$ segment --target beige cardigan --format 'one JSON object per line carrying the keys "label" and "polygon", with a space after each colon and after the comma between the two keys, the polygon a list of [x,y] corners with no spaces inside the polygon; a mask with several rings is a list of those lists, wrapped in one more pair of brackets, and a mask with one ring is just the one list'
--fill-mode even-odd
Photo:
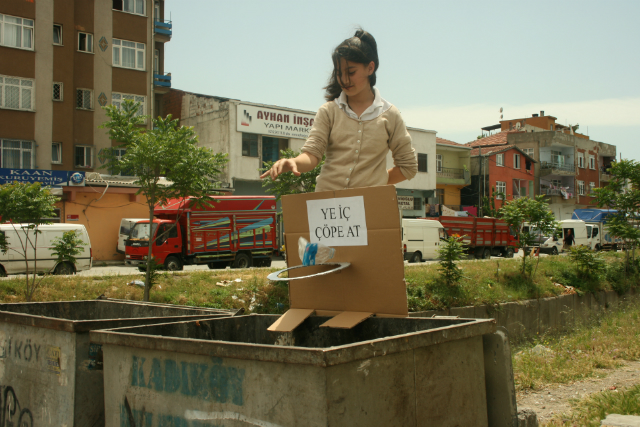
{"label": "beige cardigan", "polygon": [[335,102],[331,101],[321,106],[316,115],[310,135],[301,151],[309,153],[320,159],[326,153],[326,159],[320,174],[317,178],[316,192],[351,188],[386,185],[388,181],[386,162],[387,153],[391,150],[395,166],[399,167],[405,178],[412,179],[417,172],[417,162],[414,150],[411,145],[411,139],[398,109],[393,105],[374,120],[363,121],[350,118]]}

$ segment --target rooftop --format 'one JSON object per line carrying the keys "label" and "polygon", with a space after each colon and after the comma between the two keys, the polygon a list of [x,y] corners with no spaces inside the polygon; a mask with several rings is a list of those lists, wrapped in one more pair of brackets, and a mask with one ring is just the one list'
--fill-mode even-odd
{"label": "rooftop", "polygon": [[465,145],[472,147],[483,147],[503,145],[507,145],[507,138],[508,134],[515,133],[523,133],[520,131],[504,131],[488,136],[468,143]]}

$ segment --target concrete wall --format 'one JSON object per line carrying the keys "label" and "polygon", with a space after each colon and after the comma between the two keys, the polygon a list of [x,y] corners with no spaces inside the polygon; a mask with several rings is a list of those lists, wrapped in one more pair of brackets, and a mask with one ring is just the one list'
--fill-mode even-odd
{"label": "concrete wall", "polygon": [[[56,207],[61,209],[61,218],[62,222],[85,225],[89,235],[93,252],[94,265],[102,261],[123,260],[125,256],[116,252],[120,224],[121,218],[148,218],[149,214],[148,208],[143,197],[133,195],[130,188],[128,193],[116,192],[122,189],[112,188],[98,201],[105,187],[97,187],[93,189],[86,187],[87,192],[77,192],[74,201],[66,200],[57,203]],[[78,221],[67,221],[67,215],[78,215]]]}
{"label": "concrete wall", "polygon": [[[395,186],[399,189],[408,189],[431,190],[436,189],[436,173],[435,175],[436,162],[435,158],[436,152],[436,131],[425,130],[414,128],[407,128],[412,139],[412,145],[415,150],[416,154],[420,153],[427,154],[427,172],[418,172],[412,180],[408,181],[403,181]],[[393,167],[393,160],[390,152],[387,157],[387,168]]]}
{"label": "concrete wall", "polygon": [[640,299],[640,294],[637,290],[633,289],[620,297],[615,291],[603,291],[596,294],[588,294],[581,296],[574,294],[555,297],[500,304],[496,307],[487,305],[456,307],[440,311],[434,310],[410,313],[410,317],[455,316],[462,318],[475,318],[479,319],[492,318],[496,320],[497,326],[501,326],[507,329],[511,342],[516,342],[525,338],[548,333],[555,333],[567,330],[576,325],[587,324],[604,311],[618,308],[623,303],[637,303]]}

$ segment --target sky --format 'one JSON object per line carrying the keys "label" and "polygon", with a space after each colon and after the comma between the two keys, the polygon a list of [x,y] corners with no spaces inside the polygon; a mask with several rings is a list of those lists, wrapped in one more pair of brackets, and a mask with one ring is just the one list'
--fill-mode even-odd
{"label": "sky", "polygon": [[366,1],[244,0],[165,0],[165,17],[173,22],[173,37],[165,46],[165,71],[172,73],[172,86],[181,90],[260,103],[314,111],[325,102],[323,89],[332,71],[331,53],[338,44],[362,27],[376,38],[380,61],[376,85],[385,99],[399,108],[407,126],[438,131],[436,135],[462,144],[475,140],[482,127],[499,123],[501,107],[505,120],[523,118],[542,111],[557,118],[560,124],[579,124],[579,132],[588,134],[592,139],[615,145],[621,157],[640,160],[640,0],[487,1],[371,0]]}

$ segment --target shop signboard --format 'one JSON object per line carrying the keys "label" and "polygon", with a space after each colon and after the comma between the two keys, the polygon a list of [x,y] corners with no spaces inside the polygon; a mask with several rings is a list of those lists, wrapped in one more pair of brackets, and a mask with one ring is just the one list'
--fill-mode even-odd
{"label": "shop signboard", "polygon": [[414,208],[414,197],[412,196],[397,196],[398,203],[399,209],[404,210],[413,210]]}
{"label": "shop signboard", "polygon": [[316,115],[244,104],[237,104],[237,131],[239,132],[259,134],[281,138],[307,139]]}
{"label": "shop signboard", "polygon": [[0,168],[0,184],[4,184],[11,183],[16,181],[29,183],[40,182],[44,185],[51,186],[71,185],[74,186],[84,186],[85,182],[85,172],[52,170],[24,169]]}

